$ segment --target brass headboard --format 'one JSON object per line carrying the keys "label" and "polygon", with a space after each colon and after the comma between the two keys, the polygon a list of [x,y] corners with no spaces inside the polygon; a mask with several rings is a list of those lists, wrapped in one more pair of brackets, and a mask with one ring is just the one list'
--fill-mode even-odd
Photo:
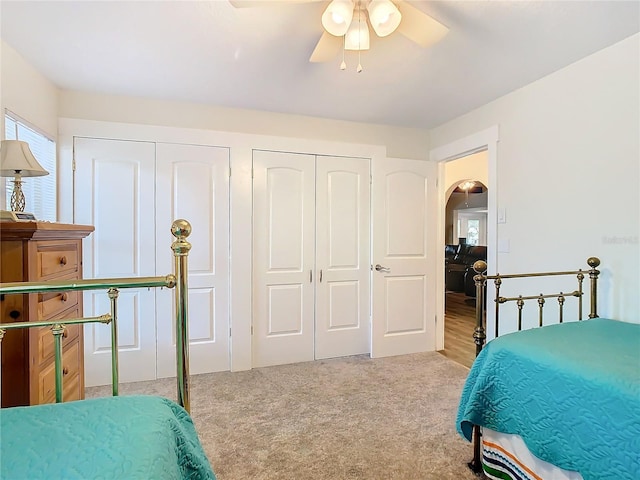
{"label": "brass headboard", "polygon": [[[495,306],[495,327],[494,336],[499,337],[500,306],[509,302],[515,302],[518,308],[517,331],[522,330],[522,313],[525,302],[535,300],[538,304],[538,326],[543,326],[544,308],[547,299],[555,298],[558,302],[559,308],[559,324],[564,321],[564,305],[567,298],[574,297],[578,300],[578,320],[583,320],[583,281],[587,272],[590,279],[590,309],[589,318],[597,318],[597,283],[600,272],[597,268],[600,264],[600,260],[596,257],[587,258],[587,263],[591,268],[587,270],[547,272],[503,275],[499,274],[486,276],[487,263],[481,260],[475,262],[473,266],[476,273],[474,277],[476,289],[476,326],[473,336],[476,346],[476,356],[481,352],[486,339],[486,290],[487,280],[493,280],[495,288],[494,302]],[[577,289],[570,292],[562,292],[558,293],[511,297],[500,296],[500,289],[504,279],[543,277],[551,277],[553,276],[575,276],[577,280]]]}
{"label": "brass headboard", "polygon": [[175,288],[176,310],[175,314],[176,332],[177,402],[190,412],[189,389],[188,324],[188,256],[191,246],[187,239],[191,232],[191,226],[188,221],[180,219],[173,222],[170,230],[175,238],[171,246],[174,257],[174,273],[165,276],[92,279],[81,279],[41,282],[28,282],[0,283],[0,294],[24,294],[67,291],[106,290],[110,300],[110,312],[99,316],[59,320],[28,322],[0,323],[0,345],[7,330],[49,326],[54,337],[55,393],[56,404],[63,401],[62,336],[67,325],[101,322],[111,326],[112,395],[117,396],[119,379],[117,321],[117,302],[120,289],[137,288],[155,288],[160,287]]}

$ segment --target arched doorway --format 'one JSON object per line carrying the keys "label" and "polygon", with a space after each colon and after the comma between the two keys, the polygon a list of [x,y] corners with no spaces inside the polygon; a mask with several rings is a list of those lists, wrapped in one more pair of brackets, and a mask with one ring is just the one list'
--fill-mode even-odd
{"label": "arched doorway", "polygon": [[444,251],[444,278],[442,295],[444,300],[444,339],[441,352],[448,357],[466,366],[471,366],[475,357],[475,345],[472,337],[475,326],[475,292],[473,264],[478,260],[487,260],[488,218],[488,152],[484,150],[443,163],[443,200],[441,204],[443,215],[442,247]]}

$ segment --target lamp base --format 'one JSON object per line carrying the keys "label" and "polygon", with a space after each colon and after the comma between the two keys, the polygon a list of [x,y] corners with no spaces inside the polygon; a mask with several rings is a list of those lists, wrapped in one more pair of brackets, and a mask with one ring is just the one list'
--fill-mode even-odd
{"label": "lamp base", "polygon": [[23,182],[22,181],[20,176],[17,174],[13,181],[12,181],[14,185],[10,200],[10,204],[12,211],[17,212],[23,212],[25,208],[26,204],[26,200],[23,192],[21,186]]}

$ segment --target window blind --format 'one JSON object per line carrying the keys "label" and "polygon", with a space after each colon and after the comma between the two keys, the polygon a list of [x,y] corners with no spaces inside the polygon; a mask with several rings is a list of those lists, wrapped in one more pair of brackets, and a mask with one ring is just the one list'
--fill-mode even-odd
{"label": "window blind", "polygon": [[[50,175],[39,177],[24,177],[22,187],[26,200],[26,211],[35,215],[38,220],[57,221],[57,175],[56,146],[55,142],[8,113],[5,116],[5,138],[9,140],[19,140],[27,142],[35,158]],[[12,178],[6,178],[6,205],[10,206],[10,197],[13,190]]]}

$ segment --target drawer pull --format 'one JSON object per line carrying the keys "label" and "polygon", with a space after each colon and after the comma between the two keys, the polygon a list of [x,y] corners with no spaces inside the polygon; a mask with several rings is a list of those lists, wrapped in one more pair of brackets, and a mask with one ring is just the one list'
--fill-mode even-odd
{"label": "drawer pull", "polygon": [[66,302],[68,299],[68,295],[67,293],[63,293],[61,296],[61,302]]}
{"label": "drawer pull", "polygon": [[70,372],[69,371],[68,367],[64,367],[62,373],[64,374],[62,375],[66,375]]}
{"label": "drawer pull", "polygon": [[62,265],[63,266],[67,264],[67,260],[66,256],[62,256],[60,259],[60,265]]}
{"label": "drawer pull", "polygon": [[20,316],[20,312],[16,310],[13,310],[9,312],[9,317],[14,320],[17,320]]}

